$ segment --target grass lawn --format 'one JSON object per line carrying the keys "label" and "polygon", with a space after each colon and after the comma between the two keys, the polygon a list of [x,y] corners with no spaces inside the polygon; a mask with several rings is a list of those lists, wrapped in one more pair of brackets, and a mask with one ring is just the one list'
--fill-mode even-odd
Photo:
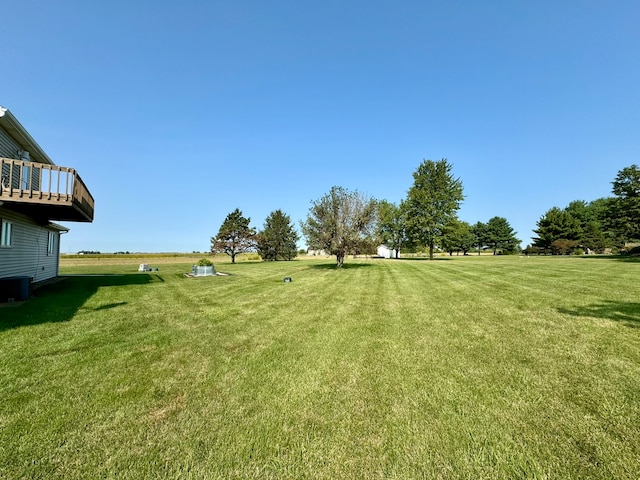
{"label": "grass lawn", "polygon": [[269,263],[215,263],[229,277],[183,278],[189,263],[162,263],[158,272],[136,273],[137,262],[99,260],[63,267],[62,273],[85,274],[39,290],[36,298],[20,306],[0,306],[0,478],[130,479],[163,478],[314,478],[439,478],[638,479],[640,470],[640,263],[616,258],[470,257],[423,260],[347,260],[343,270],[336,270],[332,259]]}

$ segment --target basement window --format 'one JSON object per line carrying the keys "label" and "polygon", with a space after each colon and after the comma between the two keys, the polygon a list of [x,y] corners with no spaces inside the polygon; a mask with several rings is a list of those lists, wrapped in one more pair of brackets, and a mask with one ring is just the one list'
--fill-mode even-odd
{"label": "basement window", "polygon": [[8,248],[12,246],[12,223],[6,220],[1,220],[0,237],[0,247]]}

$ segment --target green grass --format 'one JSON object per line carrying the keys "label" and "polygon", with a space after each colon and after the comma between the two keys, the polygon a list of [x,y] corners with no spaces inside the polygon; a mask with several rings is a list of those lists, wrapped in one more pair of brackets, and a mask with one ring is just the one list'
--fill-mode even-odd
{"label": "green grass", "polygon": [[161,264],[159,272],[137,273],[135,265],[66,266],[63,273],[116,275],[75,277],[38,291],[37,297],[19,307],[0,307],[0,478],[326,478],[541,478],[585,479],[640,478],[640,263],[613,258],[489,257],[456,257],[431,261],[347,260],[344,270],[336,270],[331,259],[270,263],[215,264],[230,276],[188,279],[182,276],[190,264]]}

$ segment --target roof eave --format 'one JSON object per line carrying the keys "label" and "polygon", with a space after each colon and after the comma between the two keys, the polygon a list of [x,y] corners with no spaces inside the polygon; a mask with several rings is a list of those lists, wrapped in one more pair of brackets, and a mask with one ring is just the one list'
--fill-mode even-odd
{"label": "roof eave", "polygon": [[53,165],[54,163],[28,132],[20,123],[14,115],[7,109],[1,106],[0,107],[0,124],[12,137],[20,146],[24,150],[28,151],[30,156],[31,161]]}

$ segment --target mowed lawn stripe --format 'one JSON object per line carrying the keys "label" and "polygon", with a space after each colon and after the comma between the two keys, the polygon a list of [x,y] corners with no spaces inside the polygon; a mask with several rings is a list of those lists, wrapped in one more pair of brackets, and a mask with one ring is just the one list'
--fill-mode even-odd
{"label": "mowed lawn stripe", "polygon": [[[187,280],[182,275],[189,265],[168,265],[156,274],[125,275],[122,280],[78,280],[51,296],[43,295],[19,308],[0,311],[10,321],[0,333],[0,371],[6,380],[0,388],[4,408],[0,413],[0,474],[9,477],[86,478],[99,476],[186,478],[633,478],[638,471],[639,340],[630,298],[640,293],[632,282],[621,295],[619,281],[633,278],[637,264],[608,260],[479,257],[431,261],[348,259],[345,269],[335,270],[331,259],[292,262],[224,264],[218,267],[230,276]],[[130,267],[109,265],[104,273],[126,273]],[[608,310],[586,308],[607,300],[616,304]],[[20,327],[20,315],[32,319]]]}

